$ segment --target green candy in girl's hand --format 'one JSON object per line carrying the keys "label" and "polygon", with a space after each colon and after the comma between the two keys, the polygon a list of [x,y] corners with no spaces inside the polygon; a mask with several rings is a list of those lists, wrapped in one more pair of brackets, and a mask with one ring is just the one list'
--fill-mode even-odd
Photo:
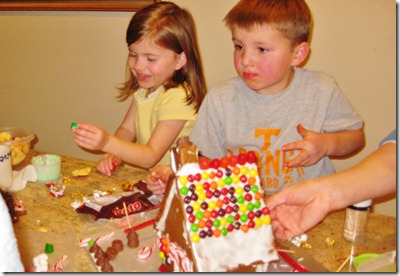
{"label": "green candy in girl's hand", "polygon": [[73,129],[78,128],[78,124],[76,123],[72,123],[71,125],[71,129]]}

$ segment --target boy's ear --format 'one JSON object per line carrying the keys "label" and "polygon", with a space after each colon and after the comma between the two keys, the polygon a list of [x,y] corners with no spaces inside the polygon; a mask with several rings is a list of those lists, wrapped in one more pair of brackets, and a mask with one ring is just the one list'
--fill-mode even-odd
{"label": "boy's ear", "polygon": [[183,51],[180,55],[179,53],[178,61],[176,65],[175,70],[180,70],[185,64],[186,66],[187,60],[186,56],[184,52]]}
{"label": "boy's ear", "polygon": [[301,43],[295,47],[294,52],[294,57],[292,61],[292,66],[298,66],[307,58],[309,51],[309,43],[307,42],[303,42]]}

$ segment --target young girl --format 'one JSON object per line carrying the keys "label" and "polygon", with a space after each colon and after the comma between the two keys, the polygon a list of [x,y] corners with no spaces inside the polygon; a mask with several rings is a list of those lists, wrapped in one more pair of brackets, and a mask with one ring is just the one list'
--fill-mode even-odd
{"label": "young girl", "polygon": [[202,65],[196,35],[194,22],[189,12],[170,2],[160,2],[149,6],[135,13],[128,26],[126,38],[129,50],[128,65],[130,69],[130,78],[120,90],[119,100],[126,100],[133,94],[133,100],[121,124],[113,136],[100,127],[79,122],[78,128],[73,129],[74,140],[81,147],[92,150],[100,150],[106,153],[101,159],[98,165],[98,170],[109,176],[122,161],[143,168],[150,168],[158,164],[170,164],[169,149],[180,137],[189,135],[201,103],[206,93],[206,88]]}

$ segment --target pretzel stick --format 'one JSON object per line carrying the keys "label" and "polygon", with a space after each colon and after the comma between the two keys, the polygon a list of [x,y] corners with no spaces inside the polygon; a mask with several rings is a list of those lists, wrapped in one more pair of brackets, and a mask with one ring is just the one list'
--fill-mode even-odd
{"label": "pretzel stick", "polygon": [[127,208],[125,202],[123,202],[125,212],[127,219],[129,229],[130,227],[131,229],[131,226],[128,213]]}
{"label": "pretzel stick", "polygon": [[338,269],[336,272],[340,272],[350,259],[351,258],[351,254],[350,254]]}
{"label": "pretzel stick", "polygon": [[278,248],[277,247],[277,251],[280,252],[290,253],[294,253],[296,251],[284,249]]}

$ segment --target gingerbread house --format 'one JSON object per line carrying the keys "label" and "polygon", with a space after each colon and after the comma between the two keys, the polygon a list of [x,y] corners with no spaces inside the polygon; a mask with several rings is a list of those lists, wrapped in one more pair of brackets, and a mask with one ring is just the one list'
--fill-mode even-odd
{"label": "gingerbread house", "polygon": [[159,240],[159,247],[162,264],[166,271],[197,272],[218,272],[229,271],[233,272],[258,271],[266,271],[270,262],[279,258],[274,245],[274,239],[270,223],[269,211],[265,206],[263,199],[263,191],[261,187],[257,169],[255,153],[251,151],[219,159],[209,160],[205,158],[198,158],[196,147],[192,145],[176,147],[171,152],[172,161],[175,175],[169,180],[161,207],[156,219],[155,227]]}

